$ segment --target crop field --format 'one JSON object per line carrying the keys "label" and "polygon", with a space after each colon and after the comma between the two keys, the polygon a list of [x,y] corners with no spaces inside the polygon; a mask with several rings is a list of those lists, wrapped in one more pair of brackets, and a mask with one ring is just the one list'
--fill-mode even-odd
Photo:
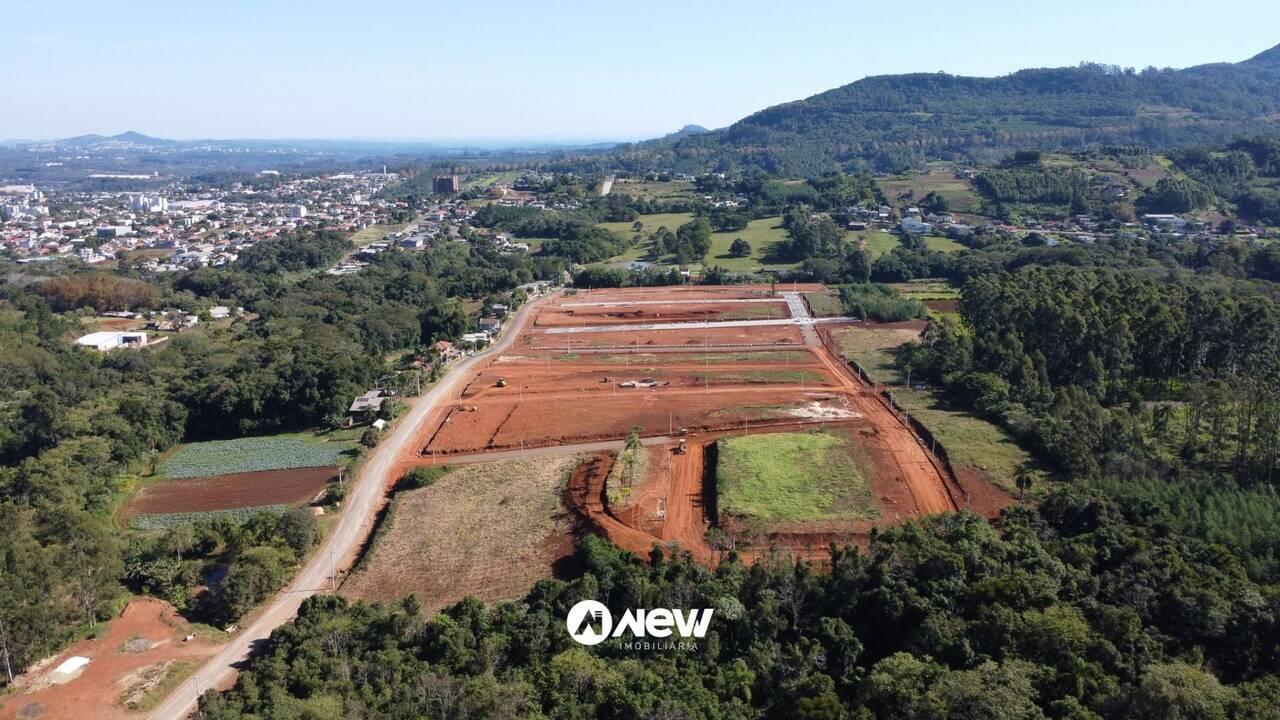
{"label": "crop field", "polygon": [[182,444],[160,464],[157,474],[170,480],[263,471],[339,465],[354,449],[355,443],[344,440],[330,440],[307,434],[288,434]]}
{"label": "crop field", "polygon": [[716,486],[719,512],[770,523],[852,519],[863,520],[876,518],[881,514],[871,495],[867,460],[847,434],[834,431],[775,433],[724,438],[719,441]]}
{"label": "crop field", "polygon": [[452,469],[428,487],[396,493],[381,532],[359,569],[344,582],[340,594],[350,598],[390,601],[414,592],[430,613],[470,595],[488,603],[525,594],[537,581],[555,574],[555,567],[573,552],[572,525],[559,500],[569,474],[579,460],[575,455],[477,464]]}
{"label": "crop field", "polygon": [[290,505],[281,505],[266,505],[225,510],[215,510],[200,512],[181,512],[157,514],[139,515],[129,518],[128,527],[138,530],[164,530],[180,525],[223,519],[240,525],[256,514],[270,512],[281,513],[289,510]]}
{"label": "crop field", "polygon": [[149,484],[131,498],[122,511],[122,517],[129,518],[147,516],[239,510],[247,508],[288,505],[303,502],[316,495],[337,477],[337,467],[324,466],[228,474],[196,478],[160,481]]}

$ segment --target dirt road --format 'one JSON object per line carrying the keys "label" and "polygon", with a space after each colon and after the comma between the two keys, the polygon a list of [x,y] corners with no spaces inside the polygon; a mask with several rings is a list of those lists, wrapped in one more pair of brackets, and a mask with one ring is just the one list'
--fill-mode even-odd
{"label": "dirt road", "polygon": [[291,583],[219,652],[176,689],[148,716],[150,720],[183,720],[194,710],[200,693],[208,689],[230,685],[237,672],[236,665],[247,659],[255,644],[265,640],[275,628],[293,619],[301,603],[312,595],[330,590],[337,569],[347,566],[370,530],[375,513],[382,502],[393,471],[403,453],[417,451],[413,444],[419,433],[419,426],[441,402],[456,396],[472,371],[493,356],[506,351],[522,329],[532,310],[542,301],[533,301],[524,305],[516,314],[499,340],[485,351],[462,361],[414,402],[410,412],[396,423],[395,428],[377,447],[356,478],[339,521],[324,543]]}

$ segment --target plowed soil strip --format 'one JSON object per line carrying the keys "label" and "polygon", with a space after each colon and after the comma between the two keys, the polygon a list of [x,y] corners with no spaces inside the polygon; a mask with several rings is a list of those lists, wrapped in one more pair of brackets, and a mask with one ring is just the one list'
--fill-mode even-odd
{"label": "plowed soil strip", "polygon": [[337,468],[333,466],[228,474],[202,478],[159,481],[143,489],[127,504],[121,514],[124,520],[139,515],[225,510],[300,502],[313,497],[337,476]]}

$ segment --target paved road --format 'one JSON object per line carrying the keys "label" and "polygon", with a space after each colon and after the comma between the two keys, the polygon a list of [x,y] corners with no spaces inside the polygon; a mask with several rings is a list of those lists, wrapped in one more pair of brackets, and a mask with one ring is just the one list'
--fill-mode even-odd
{"label": "paved road", "polygon": [[528,303],[517,312],[499,340],[486,351],[463,360],[417,400],[408,414],[398,421],[390,435],[382,440],[358,474],[337,525],[312,558],[290,584],[219,652],[210,659],[151,712],[148,720],[182,720],[195,710],[197,697],[203,691],[228,684],[235,679],[237,665],[247,659],[255,643],[266,639],[275,628],[293,619],[301,603],[314,594],[329,591],[336,567],[342,567],[351,560],[370,529],[375,513],[383,499],[390,475],[401,453],[415,438],[420,425],[440,402],[455,397],[470,371],[492,355],[504,352],[515,339],[538,301]]}
{"label": "paved road", "polygon": [[810,347],[820,346],[821,342],[817,332],[812,323],[811,315],[805,302],[798,292],[787,292],[783,294],[788,306],[791,317],[798,320],[810,320],[800,327],[802,337],[805,344]]}

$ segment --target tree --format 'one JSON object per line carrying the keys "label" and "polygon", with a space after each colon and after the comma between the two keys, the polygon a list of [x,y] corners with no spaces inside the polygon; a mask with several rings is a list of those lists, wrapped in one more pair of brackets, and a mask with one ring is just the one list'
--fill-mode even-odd
{"label": "tree", "polygon": [[752,248],[749,242],[739,237],[732,242],[729,247],[729,253],[732,257],[741,258],[751,256]]}

